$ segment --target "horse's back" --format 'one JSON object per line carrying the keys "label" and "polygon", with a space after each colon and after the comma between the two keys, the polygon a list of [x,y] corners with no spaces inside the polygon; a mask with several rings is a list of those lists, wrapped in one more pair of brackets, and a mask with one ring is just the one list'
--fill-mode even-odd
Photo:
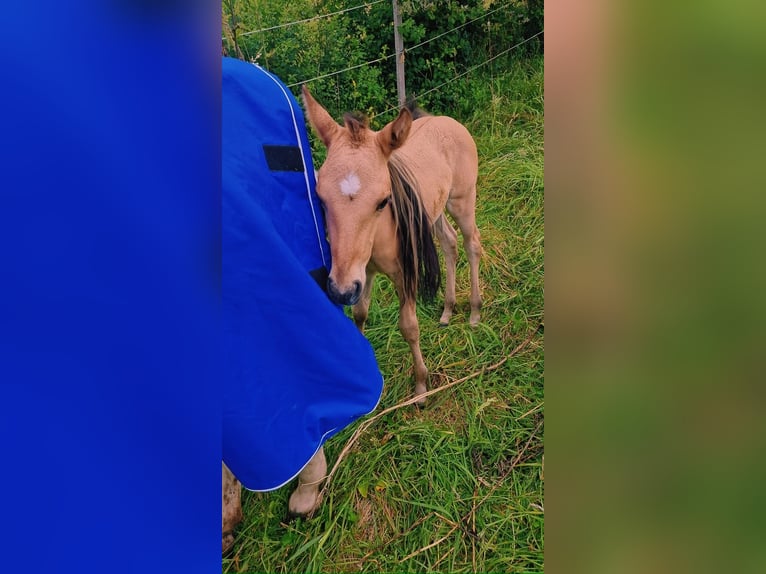
{"label": "horse's back", "polygon": [[465,126],[450,116],[431,116],[427,115],[416,119],[413,123],[408,143],[412,144],[416,143],[421,146],[426,145],[432,145],[446,153],[454,152],[476,157],[476,146],[472,136]]}
{"label": "horse's back", "polygon": [[476,145],[468,129],[456,120],[448,116],[424,116],[414,121],[407,141],[397,153],[411,168],[420,185],[423,196],[432,212],[431,205],[437,211],[441,211],[448,197],[455,199],[466,194],[475,194],[475,188],[478,171],[478,155]]}

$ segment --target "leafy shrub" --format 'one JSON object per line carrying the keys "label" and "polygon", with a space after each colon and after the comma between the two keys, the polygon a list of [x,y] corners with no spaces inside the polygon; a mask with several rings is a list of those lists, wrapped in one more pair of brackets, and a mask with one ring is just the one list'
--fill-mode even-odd
{"label": "leafy shrub", "polygon": [[[247,33],[357,6],[363,0],[301,0],[285,3],[274,0],[223,0],[224,47],[228,54],[258,63],[276,74],[298,94],[298,83],[309,81],[311,91],[337,119],[347,110],[360,111],[373,118],[373,127],[378,127],[395,116],[397,104],[392,3],[386,1],[326,18],[251,34]],[[538,0],[401,0],[402,25],[400,29],[405,49],[405,72],[407,95],[417,97],[421,106],[435,113],[446,113],[458,117],[471,116],[476,105],[467,83],[453,80],[471,68],[478,67],[474,73],[492,74],[505,68],[511,60],[542,52],[542,42],[538,38],[498,58],[504,50],[542,30],[543,2]],[[353,69],[325,77],[321,77],[348,68]]]}

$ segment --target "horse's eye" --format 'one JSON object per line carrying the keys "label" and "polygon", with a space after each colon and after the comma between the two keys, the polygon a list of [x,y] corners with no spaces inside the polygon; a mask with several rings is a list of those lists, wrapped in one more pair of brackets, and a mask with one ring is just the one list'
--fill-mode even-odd
{"label": "horse's eye", "polygon": [[392,196],[388,196],[383,200],[379,203],[376,209],[379,212],[383,210],[388,204]]}

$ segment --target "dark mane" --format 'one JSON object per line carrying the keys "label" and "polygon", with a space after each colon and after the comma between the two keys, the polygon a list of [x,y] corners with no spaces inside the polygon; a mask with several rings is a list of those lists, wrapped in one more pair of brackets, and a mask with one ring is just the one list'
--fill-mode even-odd
{"label": "dark mane", "polygon": [[426,111],[419,107],[415,99],[408,99],[405,106],[410,112],[412,115],[414,120],[423,117],[431,116]]}
{"label": "dark mane", "polygon": [[431,225],[416,188],[415,181],[410,171],[393,155],[389,161],[388,165],[392,186],[392,212],[396,225],[403,276],[403,286],[406,297],[414,299],[417,295],[428,302],[434,298],[441,284],[441,271],[437,252],[433,238]]}

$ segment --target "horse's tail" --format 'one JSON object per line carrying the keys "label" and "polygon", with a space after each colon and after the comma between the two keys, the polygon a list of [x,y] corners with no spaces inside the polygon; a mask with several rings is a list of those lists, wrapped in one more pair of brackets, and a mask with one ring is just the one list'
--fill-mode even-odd
{"label": "horse's tail", "polygon": [[441,272],[438,255],[434,242],[431,225],[416,188],[416,184],[412,175],[397,158],[391,157],[389,161],[389,169],[392,185],[392,210],[397,229],[397,236],[403,275],[403,287],[405,296],[413,299],[418,295],[428,302],[434,298],[441,284]]}

